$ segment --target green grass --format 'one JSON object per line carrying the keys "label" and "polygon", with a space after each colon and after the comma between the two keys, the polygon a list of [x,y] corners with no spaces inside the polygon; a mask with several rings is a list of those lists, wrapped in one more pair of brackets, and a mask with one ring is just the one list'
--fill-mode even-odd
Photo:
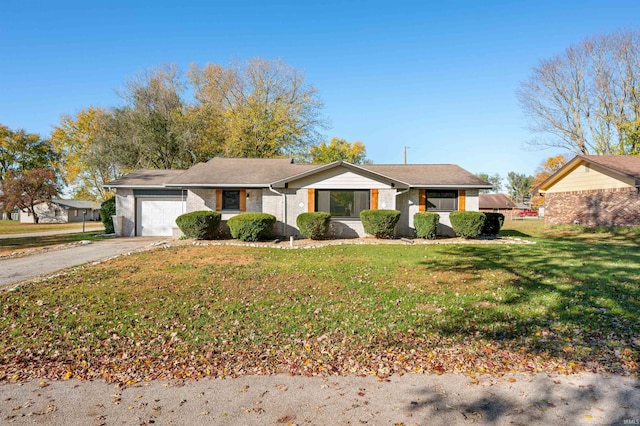
{"label": "green grass", "polygon": [[104,231],[90,231],[85,233],[80,232],[76,233],[41,236],[14,238],[0,238],[0,255],[23,250],[47,247],[75,242],[83,240],[97,241],[101,239],[112,238],[109,236],[104,236]]}
{"label": "green grass", "polygon": [[532,240],[537,244],[344,245],[295,250],[224,246],[174,247],[122,257],[0,295],[0,380],[18,380],[30,377],[99,377],[123,383],[155,378],[215,376],[284,372],[295,374],[379,374],[456,371],[470,374],[515,371],[573,372],[583,370],[638,374],[640,315],[640,256],[636,230],[589,232],[580,229],[544,228],[540,221],[507,222],[501,234]]}
{"label": "green grass", "polygon": [[[65,223],[45,224],[21,223],[19,221],[5,220],[0,220],[0,235],[6,234],[26,233],[48,231],[71,230],[77,229],[79,233],[82,229],[82,222]],[[85,225],[86,229],[96,229],[96,227],[102,227],[101,222],[86,222]]]}

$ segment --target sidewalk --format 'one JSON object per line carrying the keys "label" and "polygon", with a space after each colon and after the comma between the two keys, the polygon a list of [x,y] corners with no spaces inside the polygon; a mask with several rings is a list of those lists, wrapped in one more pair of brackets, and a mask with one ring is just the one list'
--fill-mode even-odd
{"label": "sidewalk", "polygon": [[502,377],[477,377],[477,381],[466,376],[453,374],[433,375],[408,374],[381,379],[374,377],[308,377],[281,375],[267,376],[246,376],[235,379],[207,379],[169,382],[155,381],[138,383],[122,389],[100,381],[33,381],[22,384],[0,384],[0,421],[16,425],[46,424],[51,425],[241,425],[245,426],[280,425],[465,425],[469,424],[490,425],[619,425],[640,423],[640,381],[629,377],[583,373],[569,376],[555,376],[544,374],[515,374]]}

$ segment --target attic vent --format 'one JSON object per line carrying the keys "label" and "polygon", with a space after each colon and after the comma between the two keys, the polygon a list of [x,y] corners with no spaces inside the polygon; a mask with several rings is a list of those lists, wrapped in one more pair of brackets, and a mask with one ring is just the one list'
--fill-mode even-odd
{"label": "attic vent", "polygon": [[588,172],[586,173],[590,172],[590,166],[589,164],[585,164],[585,172]]}

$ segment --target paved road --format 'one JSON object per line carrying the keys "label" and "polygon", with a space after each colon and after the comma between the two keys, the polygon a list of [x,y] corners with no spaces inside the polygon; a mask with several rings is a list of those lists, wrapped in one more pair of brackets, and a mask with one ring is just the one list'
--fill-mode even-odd
{"label": "paved road", "polygon": [[[82,231],[82,224],[80,223],[76,228],[59,230],[46,231],[30,232],[26,233],[4,234],[0,234],[0,239],[22,238],[29,237],[47,236],[60,234],[81,233]],[[85,228],[86,232],[100,230],[104,230],[102,223],[96,222],[89,222],[85,224]]]}
{"label": "paved road", "polygon": [[38,253],[22,257],[0,259],[0,288],[42,275],[53,273],[61,269],[99,260],[147,247],[166,239],[166,237],[137,237],[133,238],[118,238],[103,240],[80,246]]}

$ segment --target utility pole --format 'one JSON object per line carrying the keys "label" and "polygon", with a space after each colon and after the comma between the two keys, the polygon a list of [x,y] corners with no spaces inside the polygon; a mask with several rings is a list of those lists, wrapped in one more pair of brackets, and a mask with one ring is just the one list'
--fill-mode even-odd
{"label": "utility pole", "polygon": [[404,146],[404,163],[406,166],[407,162],[407,149],[411,147]]}

